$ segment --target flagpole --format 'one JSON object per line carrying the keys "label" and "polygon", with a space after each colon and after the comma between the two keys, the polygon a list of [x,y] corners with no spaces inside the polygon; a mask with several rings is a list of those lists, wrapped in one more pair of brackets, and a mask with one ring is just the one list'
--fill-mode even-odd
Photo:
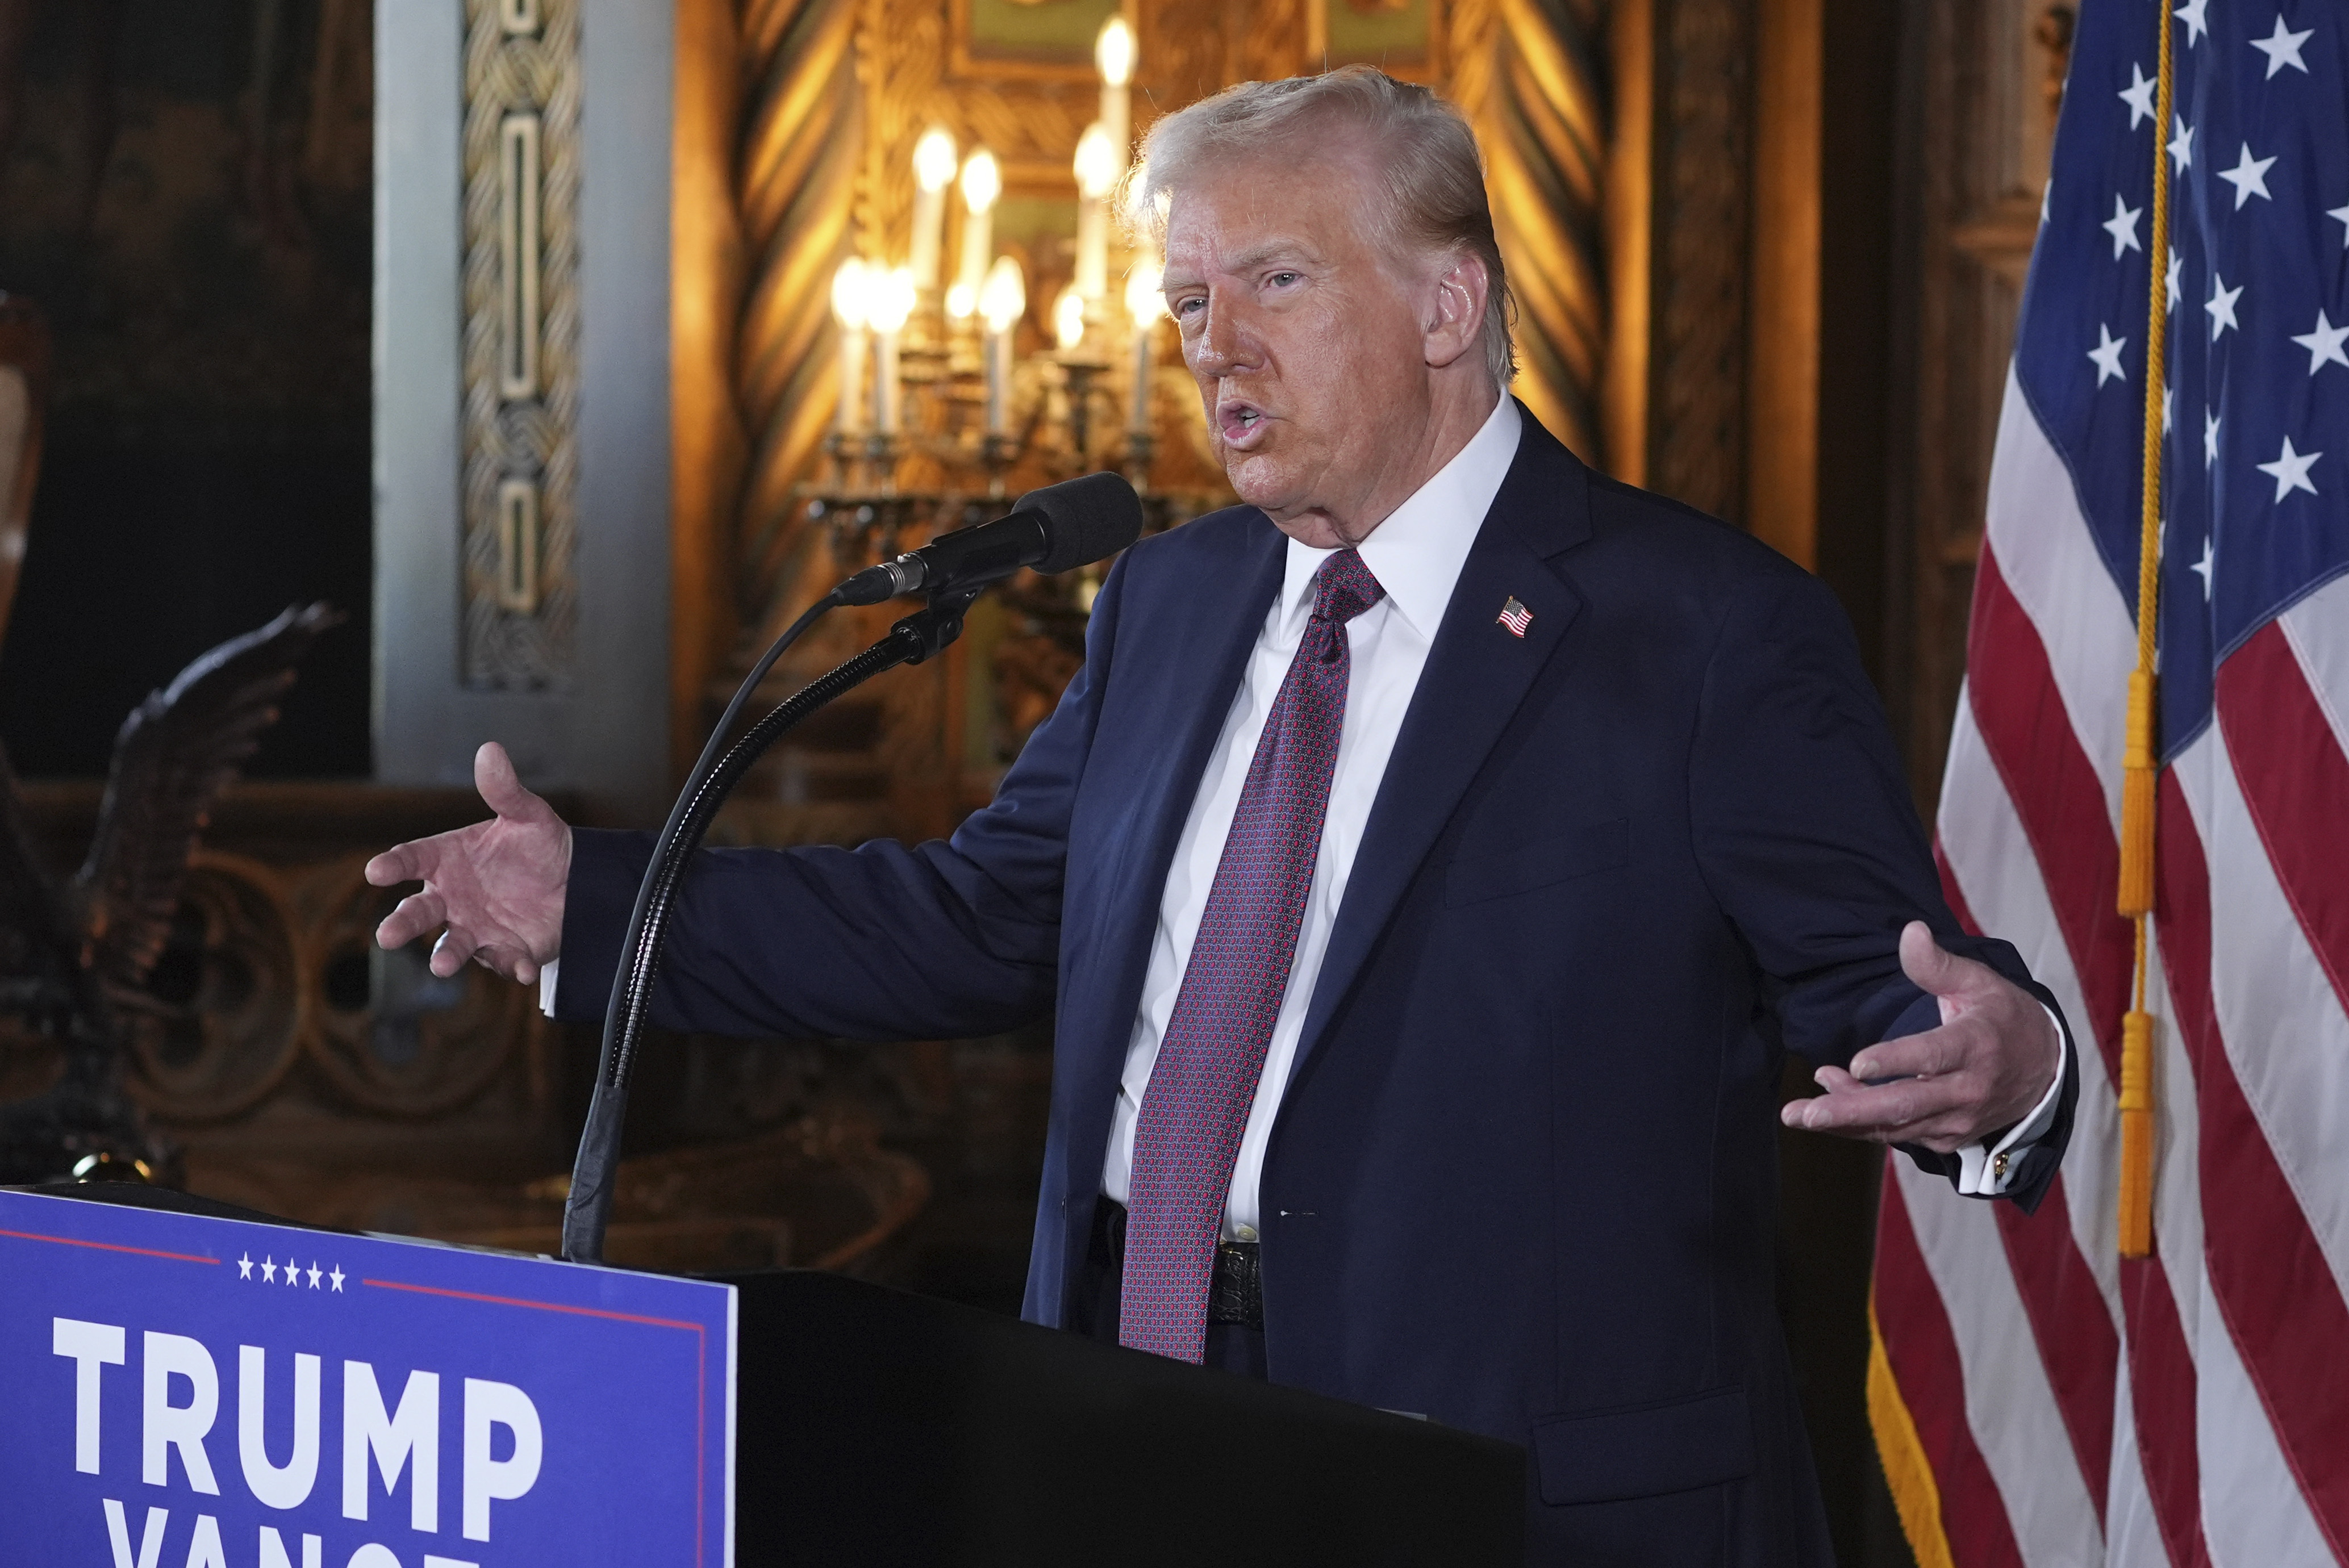
{"label": "flagpole", "polygon": [[2150,1254],[2153,1155],[2152,1016],[2147,1008],[2151,915],[2155,901],[2156,786],[2158,761],[2155,745],[2158,576],[2161,542],[2161,490],[2170,179],[2164,164],[2164,137],[2173,116],[2172,23],[2166,0],[2155,7],[2159,27],[2153,163],[2149,289],[2137,621],[2137,657],[2128,688],[2117,911],[2136,924],[2132,1006],[2124,1017],[2118,1106],[2122,1134],[2117,1222],[2120,1255],[2137,1259]]}

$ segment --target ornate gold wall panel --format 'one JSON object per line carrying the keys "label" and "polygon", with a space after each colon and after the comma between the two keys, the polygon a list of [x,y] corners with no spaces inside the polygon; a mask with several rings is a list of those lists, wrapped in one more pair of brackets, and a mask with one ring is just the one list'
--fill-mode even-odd
{"label": "ornate gold wall panel", "polygon": [[558,686],[568,676],[576,609],[574,572],[578,311],[579,75],[577,0],[466,0],[463,143],[462,674],[468,685],[499,689]]}

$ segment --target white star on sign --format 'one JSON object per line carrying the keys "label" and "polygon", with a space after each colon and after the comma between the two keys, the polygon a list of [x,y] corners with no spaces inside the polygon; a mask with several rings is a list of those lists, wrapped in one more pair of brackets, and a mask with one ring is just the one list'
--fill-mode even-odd
{"label": "white star on sign", "polygon": [[2204,306],[2213,320],[2211,337],[2214,343],[2228,327],[2240,327],[2236,316],[2236,302],[2243,292],[2243,284],[2230,290],[2225,288],[2222,276],[2213,270],[2213,294]]}
{"label": "white star on sign", "polygon": [[263,1266],[264,1282],[274,1283],[277,1266],[269,1259],[265,1258]]}
{"label": "white star on sign", "polygon": [[2189,571],[2199,575],[2202,580],[2204,593],[2207,602],[2211,593],[2214,559],[2213,546],[2210,539],[2206,537],[2203,552],[2199,560],[2189,567]]}
{"label": "white star on sign", "polygon": [[2327,211],[2326,215],[2344,223],[2344,249],[2349,249],[2349,204]]}
{"label": "white star on sign", "polygon": [[2324,363],[2332,362],[2349,367],[2349,354],[2344,354],[2343,346],[2344,340],[2349,340],[2349,325],[2335,327],[2331,325],[2325,311],[2320,310],[2316,325],[2310,334],[2294,335],[2291,341],[2308,349],[2311,355],[2309,374],[2313,377]]}
{"label": "white star on sign", "polygon": [[2303,490],[2313,495],[2319,493],[2307,476],[2312,464],[2323,456],[2323,452],[2296,453],[2287,434],[2283,440],[2279,458],[2273,462],[2256,465],[2259,471],[2271,475],[2276,480],[2275,501],[2279,503],[2293,490]]}
{"label": "white star on sign", "polygon": [[2116,94],[2129,108],[2131,112],[2130,129],[2134,130],[2140,121],[2155,115],[2155,98],[2158,82],[2145,77],[2139,66],[2132,63],[2132,86]]}
{"label": "white star on sign", "polygon": [[2124,377],[2125,374],[2120,363],[2121,354],[2128,339],[2113,337],[2105,325],[2100,324],[2100,345],[2086,355],[2098,367],[2097,384],[2099,387],[2110,379]]}
{"label": "white star on sign", "polygon": [[297,1266],[290,1260],[285,1267],[285,1283],[291,1288],[298,1287],[300,1272]]}
{"label": "white star on sign", "polygon": [[2191,165],[2193,129],[2185,124],[2181,116],[2173,115],[2174,134],[2167,148],[2173,163],[2173,174],[2180,174]]}
{"label": "white star on sign", "polygon": [[2293,33],[2287,30],[2280,13],[2275,19],[2273,30],[2267,39],[2250,39],[2251,46],[2268,56],[2267,78],[2272,78],[2287,64],[2307,75],[2307,67],[2301,57],[2301,46],[2313,34],[2313,29]]}
{"label": "white star on sign", "polygon": [[2220,418],[2206,408],[2204,426],[2204,445],[2206,466],[2216,462],[2218,456],[2218,433],[2220,427]]}
{"label": "white star on sign", "polygon": [[248,1252],[239,1259],[240,1279],[250,1280],[253,1265]]}
{"label": "white star on sign", "polygon": [[2114,216],[2099,226],[2112,235],[2114,259],[2118,260],[2125,250],[2142,250],[2135,230],[2142,210],[2128,209],[2121,196],[2116,192]]}
{"label": "white star on sign", "polygon": [[2189,31],[2188,46],[2191,47],[2209,30],[2206,15],[2209,0],[2187,0],[2186,4],[2179,7],[2172,14],[2184,22]]}
{"label": "white star on sign", "polygon": [[343,1288],[343,1281],[345,1277],[337,1265],[327,1276],[331,1283],[333,1291],[336,1293],[341,1293]]}
{"label": "white star on sign", "polygon": [[2278,160],[2274,155],[2260,160],[2253,158],[2248,144],[2244,143],[2241,148],[2238,165],[2232,170],[2220,171],[2217,177],[2235,186],[2235,209],[2240,211],[2252,194],[2272,201],[2265,181],[2265,171]]}
{"label": "white star on sign", "polygon": [[306,1270],[307,1279],[309,1287],[315,1290],[318,1288],[322,1275],[321,1272],[315,1262]]}
{"label": "white star on sign", "polygon": [[2180,279],[2183,263],[2182,255],[2173,252],[2168,259],[2166,278],[2166,313],[2173,311],[2182,296]]}

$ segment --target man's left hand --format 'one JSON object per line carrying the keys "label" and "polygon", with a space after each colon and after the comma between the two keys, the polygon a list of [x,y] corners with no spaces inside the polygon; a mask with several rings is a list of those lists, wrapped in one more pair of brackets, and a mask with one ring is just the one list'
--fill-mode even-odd
{"label": "man's left hand", "polygon": [[1939,1000],[1941,1026],[1868,1047],[1855,1057],[1848,1070],[1828,1065],[1814,1075],[1826,1093],[1785,1104],[1781,1117],[1785,1126],[1887,1143],[1914,1143],[1947,1154],[2023,1120],[2044,1096],[2061,1065],[2061,1042],[2050,1016],[2035,998],[1984,965],[1942,950],[1921,920],[1905,927],[1899,946],[1903,971],[1912,982]]}

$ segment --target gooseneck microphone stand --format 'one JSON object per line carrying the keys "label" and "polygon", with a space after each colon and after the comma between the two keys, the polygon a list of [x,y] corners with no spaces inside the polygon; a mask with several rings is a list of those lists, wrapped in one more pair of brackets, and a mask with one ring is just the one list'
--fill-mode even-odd
{"label": "gooseneck microphone stand", "polygon": [[930,594],[926,607],[898,621],[881,640],[778,705],[730,747],[720,749],[749,698],[781,654],[822,615],[849,601],[836,589],[794,622],[750,673],[721,717],[663,827],[634,904],[607,1011],[597,1075],[570,1184],[563,1229],[563,1254],[568,1262],[600,1263],[613,1199],[628,1088],[681,879],[721,804],[750,768],[774,741],[815,711],[885,670],[932,658],[959,636],[967,609],[988,583],[949,586]]}

